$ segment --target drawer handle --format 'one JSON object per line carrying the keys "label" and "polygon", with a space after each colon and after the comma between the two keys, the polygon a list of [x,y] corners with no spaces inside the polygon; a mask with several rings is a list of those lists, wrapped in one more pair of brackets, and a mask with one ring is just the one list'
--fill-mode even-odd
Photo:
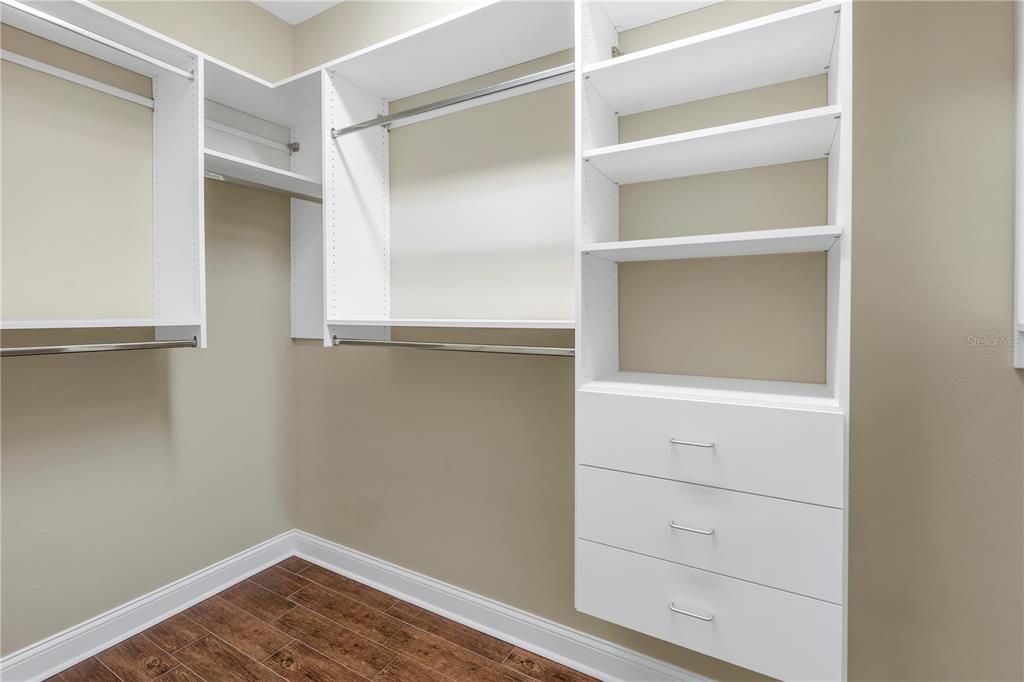
{"label": "drawer handle", "polygon": [[715,444],[714,442],[703,442],[687,441],[675,438],[669,438],[669,442],[674,445],[678,445],[703,448],[714,448]]}
{"label": "drawer handle", "polygon": [[690,617],[707,622],[710,622],[714,620],[714,613],[702,614],[679,608],[673,602],[669,602],[669,608],[672,612]]}
{"label": "drawer handle", "polygon": [[715,531],[714,528],[704,529],[686,526],[685,525],[677,524],[674,520],[670,520],[669,525],[672,529],[684,531],[708,536],[713,535]]}

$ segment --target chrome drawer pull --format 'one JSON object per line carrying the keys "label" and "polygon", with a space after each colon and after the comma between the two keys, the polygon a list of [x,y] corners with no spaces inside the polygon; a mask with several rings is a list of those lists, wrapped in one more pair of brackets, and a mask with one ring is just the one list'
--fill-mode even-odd
{"label": "chrome drawer pull", "polygon": [[672,529],[684,531],[708,536],[713,535],[715,531],[714,528],[704,529],[677,524],[674,520],[670,520],[669,524]]}
{"label": "chrome drawer pull", "polygon": [[669,602],[669,607],[672,612],[687,616],[707,622],[713,621],[714,617],[714,613],[702,614],[678,608],[673,602]]}
{"label": "chrome drawer pull", "polygon": [[714,448],[715,444],[714,442],[703,442],[687,441],[674,438],[669,438],[669,442],[674,445],[679,445],[703,448]]}

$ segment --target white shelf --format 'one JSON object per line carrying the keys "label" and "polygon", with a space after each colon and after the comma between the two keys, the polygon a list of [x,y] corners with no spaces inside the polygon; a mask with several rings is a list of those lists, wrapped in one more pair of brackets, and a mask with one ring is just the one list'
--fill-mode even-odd
{"label": "white shelf", "polygon": [[825,73],[829,67],[838,21],[839,3],[825,0],[598,63],[584,69],[585,78],[602,96],[614,112],[626,115]]}
{"label": "white shelf", "polygon": [[324,65],[328,70],[382,99],[394,100],[481,75],[573,47],[573,4],[555,0],[520,2],[514,0],[497,0],[463,11],[356,52]]}
{"label": "white shelf", "polygon": [[615,29],[620,32],[693,11],[721,2],[721,0],[614,0],[599,3],[604,10]]}
{"label": "white shelf", "polygon": [[191,77],[193,59],[199,54],[175,41],[90,2],[57,2],[41,0],[22,2],[15,0],[5,0],[2,4],[2,22],[41,37],[135,72],[151,77],[172,72],[184,77]]}
{"label": "white shelf", "polygon": [[635,372],[618,372],[582,385],[579,390],[587,392],[709,401],[741,404],[790,407],[839,412],[839,404],[828,385],[803,383]]}
{"label": "white shelf", "polygon": [[213,150],[207,148],[204,153],[205,159],[205,168],[207,172],[223,176],[224,178],[278,190],[305,197],[321,198],[322,192],[322,184],[313,179],[302,175]]}
{"label": "white shelf", "polygon": [[398,318],[394,319],[360,320],[328,320],[328,326],[385,326],[408,327],[462,328],[534,329],[575,329],[575,323],[571,320],[511,320],[489,319],[447,319],[427,318],[422,319]]}
{"label": "white shelf", "polygon": [[583,246],[584,253],[616,262],[628,262],[732,256],[744,256],[825,251],[829,250],[841,235],[842,229],[836,226],[816,226],[701,235],[682,237],[594,243]]}
{"label": "white shelf", "polygon": [[276,83],[268,82],[215,59],[206,56],[204,72],[206,98],[232,108],[288,128],[295,128],[318,120],[320,116],[320,75],[319,70],[305,73]]}
{"label": "white shelf", "polygon": [[794,162],[825,157],[830,150],[840,115],[838,105],[818,108],[651,139],[586,150],[583,158],[617,184],[625,184]]}
{"label": "white shelf", "polygon": [[57,320],[8,320],[0,322],[0,329],[12,330],[51,329],[81,329],[104,328],[134,328],[157,327],[179,327],[200,326],[200,320],[158,320],[154,318],[133,318],[131,319],[89,319]]}

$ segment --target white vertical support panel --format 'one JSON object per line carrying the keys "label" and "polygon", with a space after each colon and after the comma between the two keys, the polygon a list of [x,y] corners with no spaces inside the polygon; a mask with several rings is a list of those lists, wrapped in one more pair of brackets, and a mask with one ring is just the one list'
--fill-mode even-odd
{"label": "white vertical support panel", "polygon": [[1017,100],[1016,123],[1016,149],[1015,236],[1015,310],[1013,335],[1014,347],[1014,367],[1024,368],[1024,2],[1019,0],[1015,3],[1016,17],[1016,93]]}
{"label": "white vertical support panel", "polygon": [[[387,102],[334,74],[328,68],[323,86],[325,142],[324,155],[324,260],[326,320],[364,319],[386,319],[390,317],[389,170],[388,133],[383,127],[374,127],[332,139],[327,130],[340,128],[387,113]],[[379,339],[379,328],[345,330],[347,335],[356,334]],[[324,345],[331,345],[331,329],[325,329]]]}
{"label": "white vertical support panel", "polygon": [[[830,102],[840,105],[842,117],[829,159],[829,218],[831,223],[843,226],[842,235],[828,254],[829,286],[829,334],[832,344],[829,350],[828,382],[844,415],[843,459],[844,465],[843,536],[843,604],[848,605],[849,527],[849,454],[850,420],[852,245],[853,234],[852,195],[853,69],[852,49],[853,13],[852,0],[844,0],[839,9],[840,15],[829,77]],[[848,627],[848,608],[844,605],[842,640],[842,679],[847,679]]]}
{"label": "white vertical support panel", "polygon": [[[153,200],[155,317],[159,321],[178,324],[186,320],[195,322],[195,334],[201,348],[206,346],[205,259],[204,228],[204,129],[203,60],[198,55],[192,58],[193,79],[188,79],[171,73],[161,73],[153,78],[153,141],[154,177]],[[182,338],[183,328],[157,327],[157,339]]]}
{"label": "white vertical support panel", "polygon": [[323,234],[322,223],[323,213],[322,204],[292,197],[291,202],[290,244],[291,253],[291,338],[303,338],[322,339],[324,334],[323,277]]}

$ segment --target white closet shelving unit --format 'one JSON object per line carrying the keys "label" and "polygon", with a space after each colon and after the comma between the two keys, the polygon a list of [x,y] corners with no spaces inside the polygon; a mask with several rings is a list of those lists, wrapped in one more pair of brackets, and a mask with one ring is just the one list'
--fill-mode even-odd
{"label": "white closet shelving unit", "polygon": [[267,82],[208,56],[205,60],[206,133],[205,166],[208,175],[231,181],[273,189],[318,202],[322,195],[322,134],[320,96],[322,75],[317,71],[308,72],[274,83]]}
{"label": "white closet shelving unit", "polygon": [[[389,160],[388,128],[377,124],[335,137],[328,133],[388,115],[391,102],[564,50],[572,46],[572,5],[560,1],[524,2],[506,0],[484,3],[328,63],[322,68],[324,189],[323,227],[293,223],[293,337],[322,338],[325,345],[333,345],[335,337],[368,340],[388,340],[392,327],[574,328],[573,320],[469,319],[408,319],[392,317],[390,271]],[[560,77],[550,78],[527,87],[504,91],[392,123],[393,127],[570,81],[571,71]]]}
{"label": "white closet shelving unit", "polygon": [[18,63],[153,108],[153,259],[154,287],[153,318],[142,319],[2,320],[2,329],[52,329],[118,327],[155,327],[158,341],[195,340],[200,347],[206,346],[203,168],[202,154],[203,136],[202,59],[198,53],[88,2],[24,2],[1,0],[0,17],[1,22],[153,79],[152,101],[32,60],[22,59]]}
{"label": "white closet shelving unit", "polygon": [[[618,57],[619,32],[712,4],[707,2],[624,3],[576,0],[577,225],[578,229],[576,448],[576,603],[578,610],[780,679],[841,679],[845,677],[847,455],[850,315],[851,135],[851,27],[848,1],[824,0]],[[813,384],[619,371],[618,262],[827,251],[827,383]],[[627,241],[620,240],[619,185],[827,158],[828,174],[827,225]],[[620,144],[618,117],[828,73],[828,104],[819,108]]]}

